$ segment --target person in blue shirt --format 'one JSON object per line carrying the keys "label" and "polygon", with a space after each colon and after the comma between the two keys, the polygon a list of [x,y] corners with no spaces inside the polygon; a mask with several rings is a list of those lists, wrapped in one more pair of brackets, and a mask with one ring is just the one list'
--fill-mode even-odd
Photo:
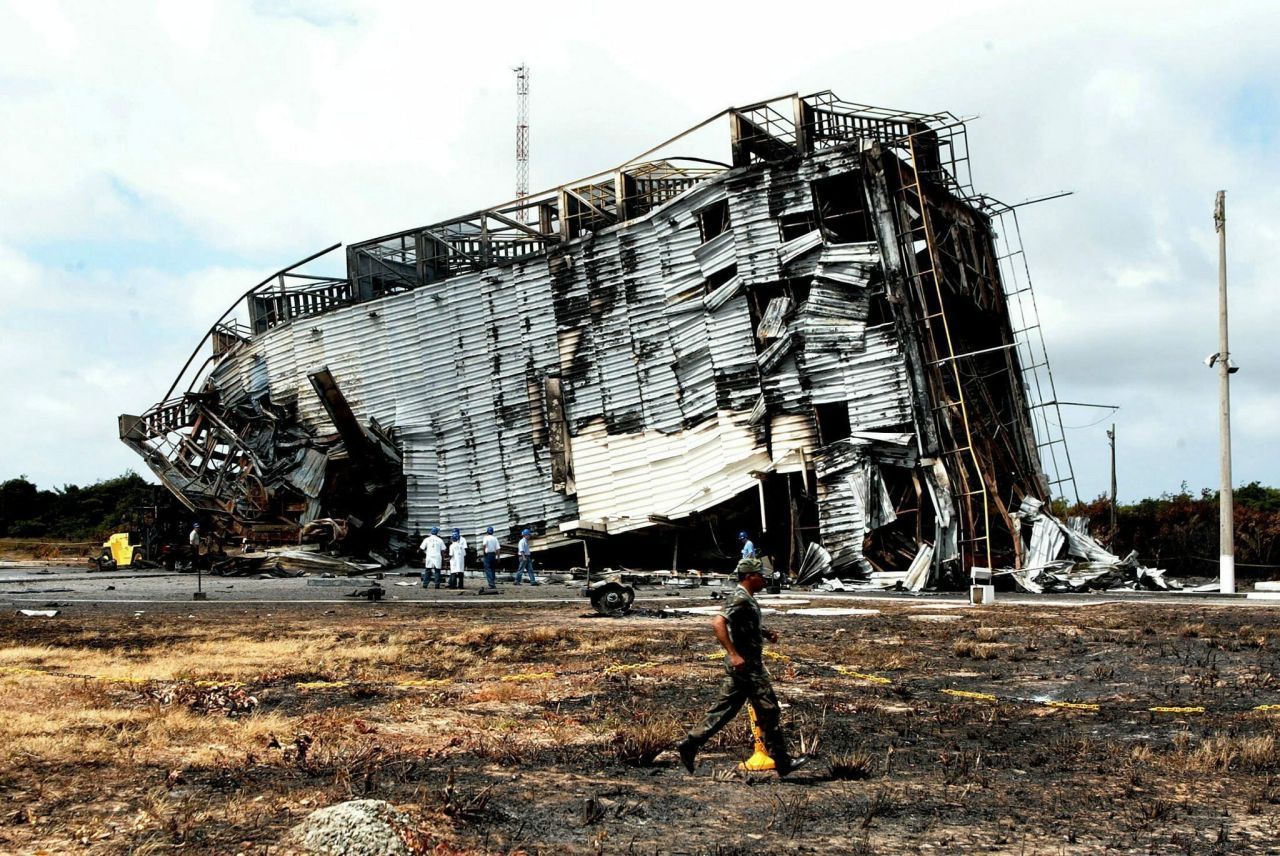
{"label": "person in blue shirt", "polygon": [[532,534],[529,529],[523,529],[517,546],[518,566],[514,578],[514,585],[520,585],[522,573],[526,574],[531,585],[539,585],[534,574],[529,538]]}
{"label": "person in blue shirt", "polygon": [[742,544],[741,558],[746,559],[753,559],[758,557],[755,546],[751,540],[748,531],[740,531],[738,536],[739,540]]}

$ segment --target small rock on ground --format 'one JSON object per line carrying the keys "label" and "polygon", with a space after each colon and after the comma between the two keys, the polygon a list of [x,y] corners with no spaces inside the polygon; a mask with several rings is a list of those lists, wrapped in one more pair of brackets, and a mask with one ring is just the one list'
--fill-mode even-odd
{"label": "small rock on ground", "polygon": [[316,810],[293,828],[285,840],[286,844],[299,848],[302,853],[318,856],[410,856],[410,852],[399,831],[411,825],[410,819],[383,800],[364,799],[348,801]]}

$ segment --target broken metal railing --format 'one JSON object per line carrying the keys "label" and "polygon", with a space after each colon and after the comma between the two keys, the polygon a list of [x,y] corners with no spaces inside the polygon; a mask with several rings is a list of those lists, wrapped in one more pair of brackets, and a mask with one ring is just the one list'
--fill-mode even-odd
{"label": "broken metal railing", "polygon": [[238,519],[255,519],[265,512],[268,496],[260,475],[263,465],[235,431],[197,398],[189,395],[155,405],[140,417],[121,416],[120,439],[135,450],[160,480],[191,510],[227,514]]}
{"label": "broken metal railing", "polygon": [[[343,306],[422,286],[550,250],[558,244],[647,213],[694,186],[731,168],[730,164],[691,156],[644,162],[643,158],[676,144],[725,115],[733,119],[731,148],[749,147],[748,162],[765,156],[779,158],[870,139],[896,147],[905,155],[909,143],[931,133],[930,148],[937,150],[934,178],[960,189],[968,189],[963,123],[949,113],[911,113],[842,101],[829,91],[803,96],[793,94],[723,111],[616,168],[458,218],[357,243],[347,249],[347,278],[313,277],[296,273],[294,269],[339,247],[335,245],[271,276],[241,297],[247,308],[249,337],[276,326]],[[219,353],[233,346],[237,337],[222,337]],[[214,325],[222,323],[235,306]]]}
{"label": "broken metal railing", "polygon": [[649,161],[644,159],[677,144],[723,116],[730,119],[732,165],[742,166],[763,160],[776,160],[860,141],[876,141],[895,148],[906,158],[912,145],[924,149],[924,135],[929,135],[927,165],[929,178],[970,195],[963,121],[948,113],[926,114],[884,109],[842,101],[829,91],[803,96],[791,94],[723,111],[618,167],[442,223],[393,233],[349,246],[348,273],[355,299],[370,299],[392,291],[419,287],[457,275],[507,263],[645,214],[693,186],[732,167],[727,163],[686,156]]}

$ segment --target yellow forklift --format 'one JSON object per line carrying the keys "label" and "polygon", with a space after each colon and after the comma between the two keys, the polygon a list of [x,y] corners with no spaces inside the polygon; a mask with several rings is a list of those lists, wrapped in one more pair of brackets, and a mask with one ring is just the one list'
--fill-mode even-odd
{"label": "yellow forklift", "polygon": [[171,571],[175,569],[176,562],[183,557],[181,524],[186,519],[182,512],[165,505],[135,507],[122,522],[127,527],[127,531],[116,532],[106,539],[96,560],[97,570],[106,571],[128,568],[136,569],[161,566]]}
{"label": "yellow forklift", "polygon": [[97,561],[98,571],[108,571],[123,568],[134,568],[141,567],[145,561],[145,546],[137,532],[121,532],[112,534],[104,543]]}

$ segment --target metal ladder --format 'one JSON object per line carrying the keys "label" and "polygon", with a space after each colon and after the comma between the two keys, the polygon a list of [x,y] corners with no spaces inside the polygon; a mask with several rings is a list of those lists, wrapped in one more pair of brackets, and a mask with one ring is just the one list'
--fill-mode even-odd
{"label": "metal ladder", "polygon": [[1043,336],[1029,270],[1025,257],[1015,208],[983,198],[984,207],[998,224],[996,229],[997,259],[1000,269],[1007,310],[1014,328],[1013,332],[1023,385],[1029,400],[1027,411],[1035,435],[1036,451],[1044,474],[1048,500],[1057,497],[1079,503],[1080,499],[1063,427],[1059,402]]}
{"label": "metal ladder", "polygon": [[[951,463],[951,475],[960,481],[952,495],[961,506],[962,527],[958,544],[963,565],[967,568],[976,565],[992,567],[989,525],[990,501],[973,443],[966,400],[951,336],[940,280],[935,236],[919,175],[915,135],[906,137],[909,154],[910,183],[900,183],[901,202],[909,202],[908,193],[913,194],[921,225],[915,228],[908,226],[898,234],[904,258],[918,259],[915,247],[918,234],[927,246],[928,268],[916,268],[914,275],[923,315],[916,319],[924,342],[928,342],[931,362],[938,368],[945,387],[948,373],[953,387],[947,399],[934,406],[933,414],[948,410],[957,416],[962,427],[963,445],[947,447],[944,439],[943,457]],[[980,500],[981,512],[976,514],[974,497]],[[954,441],[957,432],[947,431]]]}

